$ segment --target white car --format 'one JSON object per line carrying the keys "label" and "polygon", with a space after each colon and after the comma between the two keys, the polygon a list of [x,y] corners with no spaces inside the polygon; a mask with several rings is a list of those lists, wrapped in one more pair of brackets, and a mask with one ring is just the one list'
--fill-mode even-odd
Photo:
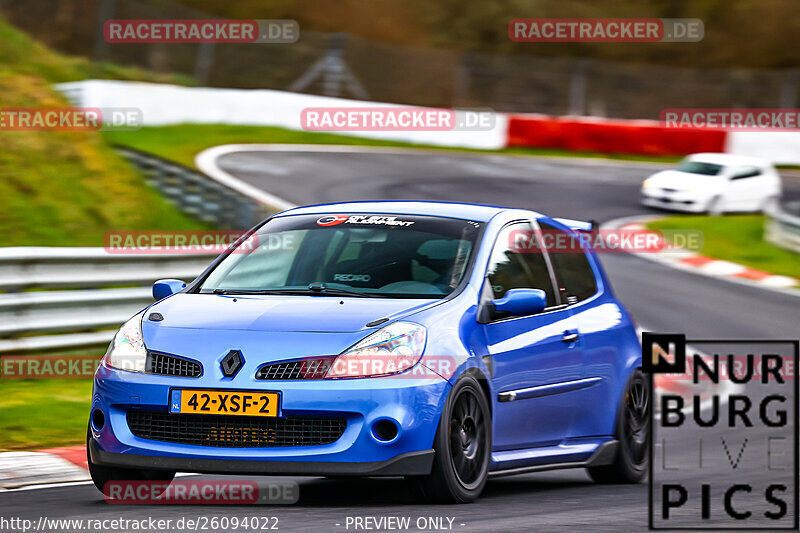
{"label": "white car", "polygon": [[700,153],[687,156],[673,169],[658,172],[644,181],[641,190],[642,204],[654,207],[691,212],[707,212],[711,214],[720,214],[726,212],[753,212],[762,211],[780,198],[782,190],[780,176],[770,162],[757,158],[718,153]]}

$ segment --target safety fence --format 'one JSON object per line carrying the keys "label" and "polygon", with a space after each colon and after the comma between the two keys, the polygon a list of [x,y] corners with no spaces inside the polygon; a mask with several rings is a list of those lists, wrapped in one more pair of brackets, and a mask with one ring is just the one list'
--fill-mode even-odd
{"label": "safety fence", "polygon": [[0,249],[0,291],[8,291],[0,295],[0,353],[86,346],[110,341],[116,327],[153,301],[150,287],[154,281],[164,278],[195,279],[207,266],[215,254],[209,253],[177,254],[111,254],[105,248],[12,247]]}
{"label": "safety fence", "polygon": [[765,230],[765,239],[780,247],[800,253],[800,202],[789,202],[782,204],[777,204],[768,209]]}
{"label": "safety fence", "polygon": [[159,157],[124,146],[116,146],[116,151],[136,166],[143,174],[147,182],[163,194],[165,198],[185,213],[201,221],[209,223],[221,229],[248,229],[273,212],[268,207],[249,196],[217,182],[210,177],[198,171]]}

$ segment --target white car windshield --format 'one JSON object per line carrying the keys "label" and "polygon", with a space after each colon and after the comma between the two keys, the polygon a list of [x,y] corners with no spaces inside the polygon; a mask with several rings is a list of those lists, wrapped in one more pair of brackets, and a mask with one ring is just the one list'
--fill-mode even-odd
{"label": "white car windshield", "polygon": [[676,170],[688,173],[704,175],[718,175],[724,167],[721,165],[712,163],[689,160],[683,160],[676,166]]}

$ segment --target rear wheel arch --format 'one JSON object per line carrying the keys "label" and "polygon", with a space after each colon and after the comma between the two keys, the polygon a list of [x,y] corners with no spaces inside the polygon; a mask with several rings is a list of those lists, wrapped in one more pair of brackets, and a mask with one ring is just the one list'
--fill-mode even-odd
{"label": "rear wheel arch", "polygon": [[[617,448],[613,462],[607,465],[589,467],[588,471],[593,480],[600,483],[639,483],[646,474],[648,464],[651,459],[649,452],[649,441],[652,437],[652,428],[650,427],[649,414],[652,409],[653,394],[649,377],[641,371],[641,367],[636,367],[630,373],[626,374],[626,381],[617,408],[618,412],[616,417],[614,435],[617,440]],[[636,427],[636,436],[627,434],[631,428],[628,424],[628,411],[638,403],[634,393],[629,400],[629,393],[633,383],[638,384],[640,392],[639,398],[644,398],[644,409],[635,409],[639,415]]]}

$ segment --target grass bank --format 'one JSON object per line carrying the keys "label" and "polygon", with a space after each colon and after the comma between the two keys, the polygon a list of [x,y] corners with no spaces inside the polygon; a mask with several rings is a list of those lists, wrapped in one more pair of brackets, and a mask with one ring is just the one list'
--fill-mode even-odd
{"label": "grass bank", "polygon": [[[180,213],[159,196],[128,163],[114,152],[98,131],[16,131],[0,125],[0,197],[4,200],[0,213],[0,246],[102,246],[103,236],[108,230],[167,229],[200,229],[204,227]],[[89,78],[125,79],[174,83],[182,80],[173,76],[159,75],[106,63],[97,63],[56,53],[36,42],[0,18],[0,100],[3,108],[24,107],[69,107],[65,98],[52,88],[52,84]]]}
{"label": "grass bank", "polygon": [[778,247],[764,240],[764,231],[765,217],[761,215],[729,215],[713,217],[692,215],[666,218],[648,224],[649,228],[657,230],[700,230],[704,237],[703,255],[718,259],[729,261],[774,274],[800,278],[800,255]]}

